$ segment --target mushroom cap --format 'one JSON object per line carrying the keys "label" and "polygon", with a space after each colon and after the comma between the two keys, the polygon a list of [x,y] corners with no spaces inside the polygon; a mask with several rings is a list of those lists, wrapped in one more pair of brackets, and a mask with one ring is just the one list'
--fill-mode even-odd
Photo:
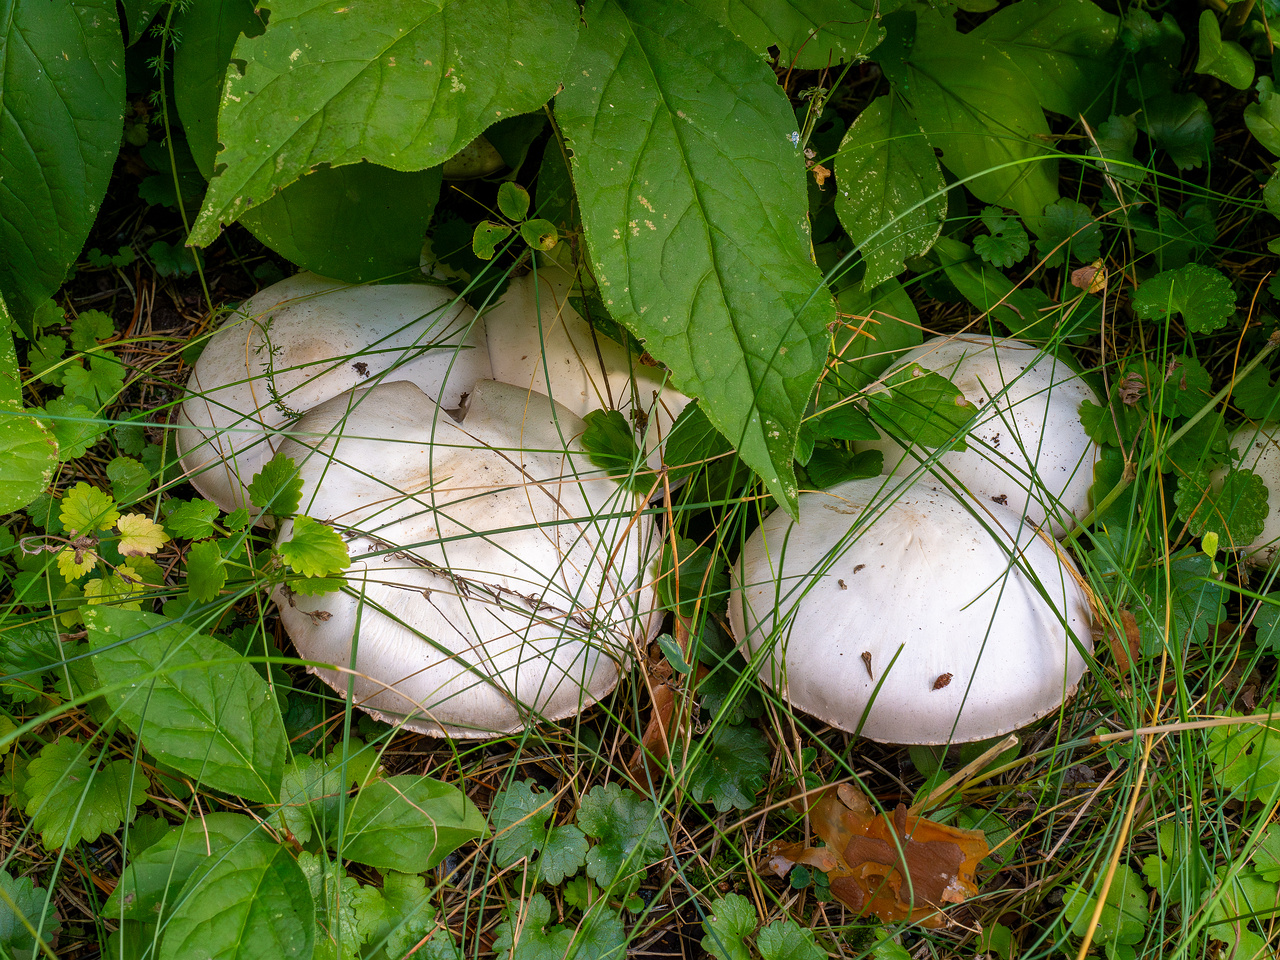
{"label": "mushroom cap", "polygon": [[661,444],[690,399],[672,386],[664,368],[644,365],[624,346],[594,330],[569,302],[573,282],[570,275],[549,261],[536,272],[512,279],[501,301],[484,313],[493,379],[549,396],[581,418],[595,410],[619,410],[633,423],[645,423],[636,440],[652,470],[661,467]]}
{"label": "mushroom cap", "polygon": [[[1048,521],[1054,535],[1060,537],[1089,512],[1089,493],[1099,449],[1085,431],[1079,412],[1082,401],[1099,402],[1095,392],[1066,363],[1034,345],[1011,338],[995,340],[986,336],[934,337],[903,355],[883,376],[887,377],[913,363],[947,377],[980,412],[965,438],[968,449],[947,451],[935,456],[929,470],[944,480],[948,470],[971,496],[990,499],[1026,516],[1038,526]],[[885,472],[904,477],[914,474],[931,451],[918,447],[913,454],[881,432],[881,440],[857,445],[859,449],[878,449],[883,452]]]}
{"label": "mushroom cap", "polygon": [[[1267,487],[1269,508],[1262,533],[1255,541],[1244,548],[1245,557],[1249,562],[1262,566],[1270,566],[1280,548],[1280,504],[1276,496],[1280,488],[1280,423],[1268,422],[1259,424],[1248,424],[1235,431],[1231,438],[1231,446],[1240,456],[1239,466],[1256,474]],[[1226,470],[1218,471],[1219,477],[1225,476]]]}
{"label": "mushroom cap", "polygon": [[350,285],[302,272],[261,291],[234,312],[209,341],[195,365],[178,418],[177,444],[184,470],[198,491],[226,511],[251,506],[246,485],[279,448],[281,430],[299,413],[392,369],[394,378],[411,381],[446,407],[458,407],[474,382],[490,375],[482,322],[446,288],[426,284]]}
{"label": "mushroom cap", "polygon": [[[344,394],[311,409],[280,448],[299,465],[304,487],[300,513],[331,523],[348,541],[352,561],[345,591],[309,597],[283,588],[276,592],[283,624],[303,657],[355,671],[313,670],[343,694],[351,677],[356,706],[421,733],[467,738],[510,733],[538,720],[562,720],[607,694],[629,666],[632,645],[655,637],[663,615],[645,572],[658,547],[651,518],[637,515],[638,501],[592,466],[573,437],[583,429],[582,421],[548,399],[505,384],[483,381],[475,385],[464,422],[459,423],[408,382],[388,383]],[[291,520],[281,526],[281,543],[292,537]]]}
{"label": "mushroom cap", "polygon": [[1073,692],[1086,667],[1085,652],[1092,648],[1090,607],[1069,560],[1038,536],[1018,514],[987,501],[960,501],[935,483],[899,484],[883,477],[855,480],[799,497],[799,523],[777,510],[750,537],[736,566],[729,613],[734,634],[747,653],[761,656],[760,678],[795,706],[829,724],[883,742],[935,745],[1000,736],[1053,711]]}

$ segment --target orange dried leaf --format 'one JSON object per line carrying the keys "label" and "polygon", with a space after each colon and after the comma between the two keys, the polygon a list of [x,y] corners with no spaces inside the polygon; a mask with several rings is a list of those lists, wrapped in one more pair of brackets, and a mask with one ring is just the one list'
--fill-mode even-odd
{"label": "orange dried leaf", "polygon": [[891,816],[877,812],[865,795],[848,784],[826,791],[808,811],[813,830],[827,845],[823,848],[805,848],[798,844],[771,847],[769,865],[781,876],[796,863],[811,865],[827,873],[832,893],[858,915],[874,914],[883,922],[906,920],[936,927],[944,922],[938,910],[948,903],[958,903],[977,894],[976,869],[990,851],[982,831],[959,829],[909,815],[905,804],[899,804]]}

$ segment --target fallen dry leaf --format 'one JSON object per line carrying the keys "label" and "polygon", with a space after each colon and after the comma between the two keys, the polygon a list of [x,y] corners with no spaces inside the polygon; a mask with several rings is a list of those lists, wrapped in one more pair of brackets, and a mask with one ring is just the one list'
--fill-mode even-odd
{"label": "fallen dry leaf", "polygon": [[958,829],[908,814],[905,804],[899,804],[891,815],[878,813],[865,795],[849,784],[826,790],[808,811],[813,830],[827,845],[819,848],[777,843],[770,848],[764,867],[783,877],[797,862],[826,872],[832,893],[858,915],[873,914],[883,922],[907,920],[934,928],[944,923],[940,908],[949,903],[958,903],[977,894],[976,869],[990,851],[982,831]]}

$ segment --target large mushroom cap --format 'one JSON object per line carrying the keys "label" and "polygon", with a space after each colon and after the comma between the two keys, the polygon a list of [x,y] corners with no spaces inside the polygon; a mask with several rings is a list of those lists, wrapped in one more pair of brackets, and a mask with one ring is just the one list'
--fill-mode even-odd
{"label": "large mushroom cap", "polygon": [[[516,387],[485,381],[476,385],[461,425],[409,383],[390,383],[338,396],[307,413],[280,450],[300,464],[304,491],[300,512],[331,523],[347,538],[352,559],[344,592],[310,596],[283,589],[277,593],[283,623],[304,658],[344,667],[353,662],[355,704],[421,733],[477,738],[517,730],[538,719],[557,720],[575,714],[610,691],[629,662],[633,642],[651,640],[661,620],[654,591],[644,578],[656,543],[650,518],[637,516],[636,499],[595,471],[573,438],[584,426],[571,412]],[[320,677],[345,694],[349,672],[319,668]],[[281,526],[281,542],[292,537],[292,521]]]}
{"label": "large mushroom cap", "polygon": [[446,407],[457,407],[476,380],[490,376],[482,322],[446,288],[424,284],[352,286],[304,272],[266,288],[242,305],[211,338],[193,369],[179,417],[178,447],[184,469],[198,491],[226,511],[250,506],[247,484],[279,447],[279,430],[300,414],[330,398],[394,369],[394,379],[411,381]]}
{"label": "large mushroom cap", "polygon": [[655,470],[661,463],[660,445],[690,399],[670,385],[664,369],[643,364],[622,345],[595,331],[569,302],[572,280],[562,268],[549,264],[532,273],[512,279],[501,301],[484,313],[493,379],[551,397],[581,418],[595,410],[619,410],[637,427],[637,445],[648,454],[648,465]]}
{"label": "large mushroom cap", "polygon": [[[1280,423],[1269,422],[1258,424],[1248,424],[1232,434],[1231,446],[1240,456],[1240,467],[1256,474],[1268,488],[1268,509],[1261,535],[1244,549],[1246,559],[1253,563],[1266,566],[1273,562],[1280,547],[1280,500],[1276,497],[1280,489]],[[1233,546],[1224,542],[1223,547]]]}
{"label": "large mushroom cap", "polygon": [[913,484],[894,491],[884,477],[856,480],[800,497],[798,524],[777,510],[749,538],[735,571],[729,618],[739,643],[762,657],[761,678],[795,706],[838,728],[885,742],[927,744],[971,741],[1001,735],[1055,710],[1075,688],[1086,667],[1084,652],[1091,649],[1090,608],[1069,561],[1036,535],[1017,514],[994,504],[954,499],[937,485]]}
{"label": "large mushroom cap", "polygon": [[[1088,496],[1098,449],[1085,430],[1078,412],[1083,401],[1099,402],[1091,387],[1062,361],[1031,344],[1011,338],[997,340],[987,337],[935,337],[905,354],[885,373],[885,377],[914,364],[947,377],[980,412],[966,437],[967,450],[937,454],[934,472],[943,479],[949,471],[970,495],[1003,504],[1039,525],[1048,520],[1055,537],[1064,535],[1075,518],[1083,518],[1089,510]],[[908,453],[896,440],[883,436],[858,448],[883,450],[885,471],[902,477],[914,474],[932,451],[919,447]]]}

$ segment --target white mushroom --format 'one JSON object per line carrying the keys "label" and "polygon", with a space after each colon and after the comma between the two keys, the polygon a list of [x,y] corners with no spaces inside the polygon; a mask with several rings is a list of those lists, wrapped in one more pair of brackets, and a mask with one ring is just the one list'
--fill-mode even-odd
{"label": "white mushroom", "polygon": [[[282,587],[277,593],[283,624],[303,657],[339,667],[314,671],[343,694],[351,679],[355,705],[421,733],[477,738],[513,731],[539,719],[556,720],[575,714],[610,691],[629,664],[633,644],[652,640],[662,619],[655,592],[645,579],[656,541],[651,520],[638,513],[638,500],[594,469],[573,438],[584,426],[577,417],[548,399],[508,385],[483,380],[475,386],[464,421],[460,424],[409,383],[389,383],[335,397],[304,415],[280,450],[299,464],[305,488],[300,512],[330,523],[348,539],[352,560],[343,592],[310,597]],[[293,521],[281,525],[281,543],[292,537]]]}
{"label": "white mushroom", "polygon": [[749,537],[735,571],[729,614],[735,636],[749,654],[760,657],[760,677],[796,707],[835,727],[885,742],[935,745],[998,736],[1055,710],[1076,688],[1092,646],[1089,605],[1070,562],[1015,513],[988,501],[957,500],[937,484],[908,484],[881,477],[852,481],[800,497],[798,524],[777,510]]}
{"label": "white mushroom", "polygon": [[914,364],[947,377],[980,412],[965,438],[968,449],[934,454],[917,446],[909,452],[891,437],[859,445],[859,449],[880,449],[884,454],[884,472],[904,477],[916,473],[924,460],[939,479],[958,484],[972,496],[989,499],[1025,515],[1037,525],[1048,523],[1055,536],[1061,536],[1089,511],[1089,494],[1098,448],[1085,431],[1079,412],[1082,401],[1099,402],[1091,387],[1063,361],[1033,345],[1012,338],[996,340],[984,337],[935,337],[903,355],[885,374],[886,378]]}
{"label": "white mushroom", "polygon": [[569,302],[572,284],[569,274],[548,261],[535,272],[512,279],[501,301],[484,313],[494,379],[549,396],[582,418],[594,410],[619,410],[635,426],[640,449],[646,453],[649,468],[656,469],[661,465],[661,442],[667,437],[673,423],[690,399],[672,387],[663,368],[645,365],[624,346],[595,331]]}
{"label": "white mushroom", "polygon": [[177,442],[184,470],[198,491],[226,511],[250,506],[247,485],[280,445],[280,432],[298,415],[349,388],[386,377],[411,381],[446,407],[458,407],[476,380],[490,376],[482,322],[446,288],[427,284],[352,286],[304,272],[265,289],[243,304],[210,339],[194,368],[178,418]]}
{"label": "white mushroom", "polygon": [[[1260,424],[1248,424],[1232,434],[1231,446],[1240,456],[1239,466],[1256,474],[1268,489],[1268,510],[1261,535],[1244,549],[1245,558],[1252,563],[1267,567],[1273,562],[1280,547],[1280,423],[1269,422]],[[1215,481],[1220,481],[1227,471],[1218,471]],[[1231,545],[1223,543],[1224,548]]]}

